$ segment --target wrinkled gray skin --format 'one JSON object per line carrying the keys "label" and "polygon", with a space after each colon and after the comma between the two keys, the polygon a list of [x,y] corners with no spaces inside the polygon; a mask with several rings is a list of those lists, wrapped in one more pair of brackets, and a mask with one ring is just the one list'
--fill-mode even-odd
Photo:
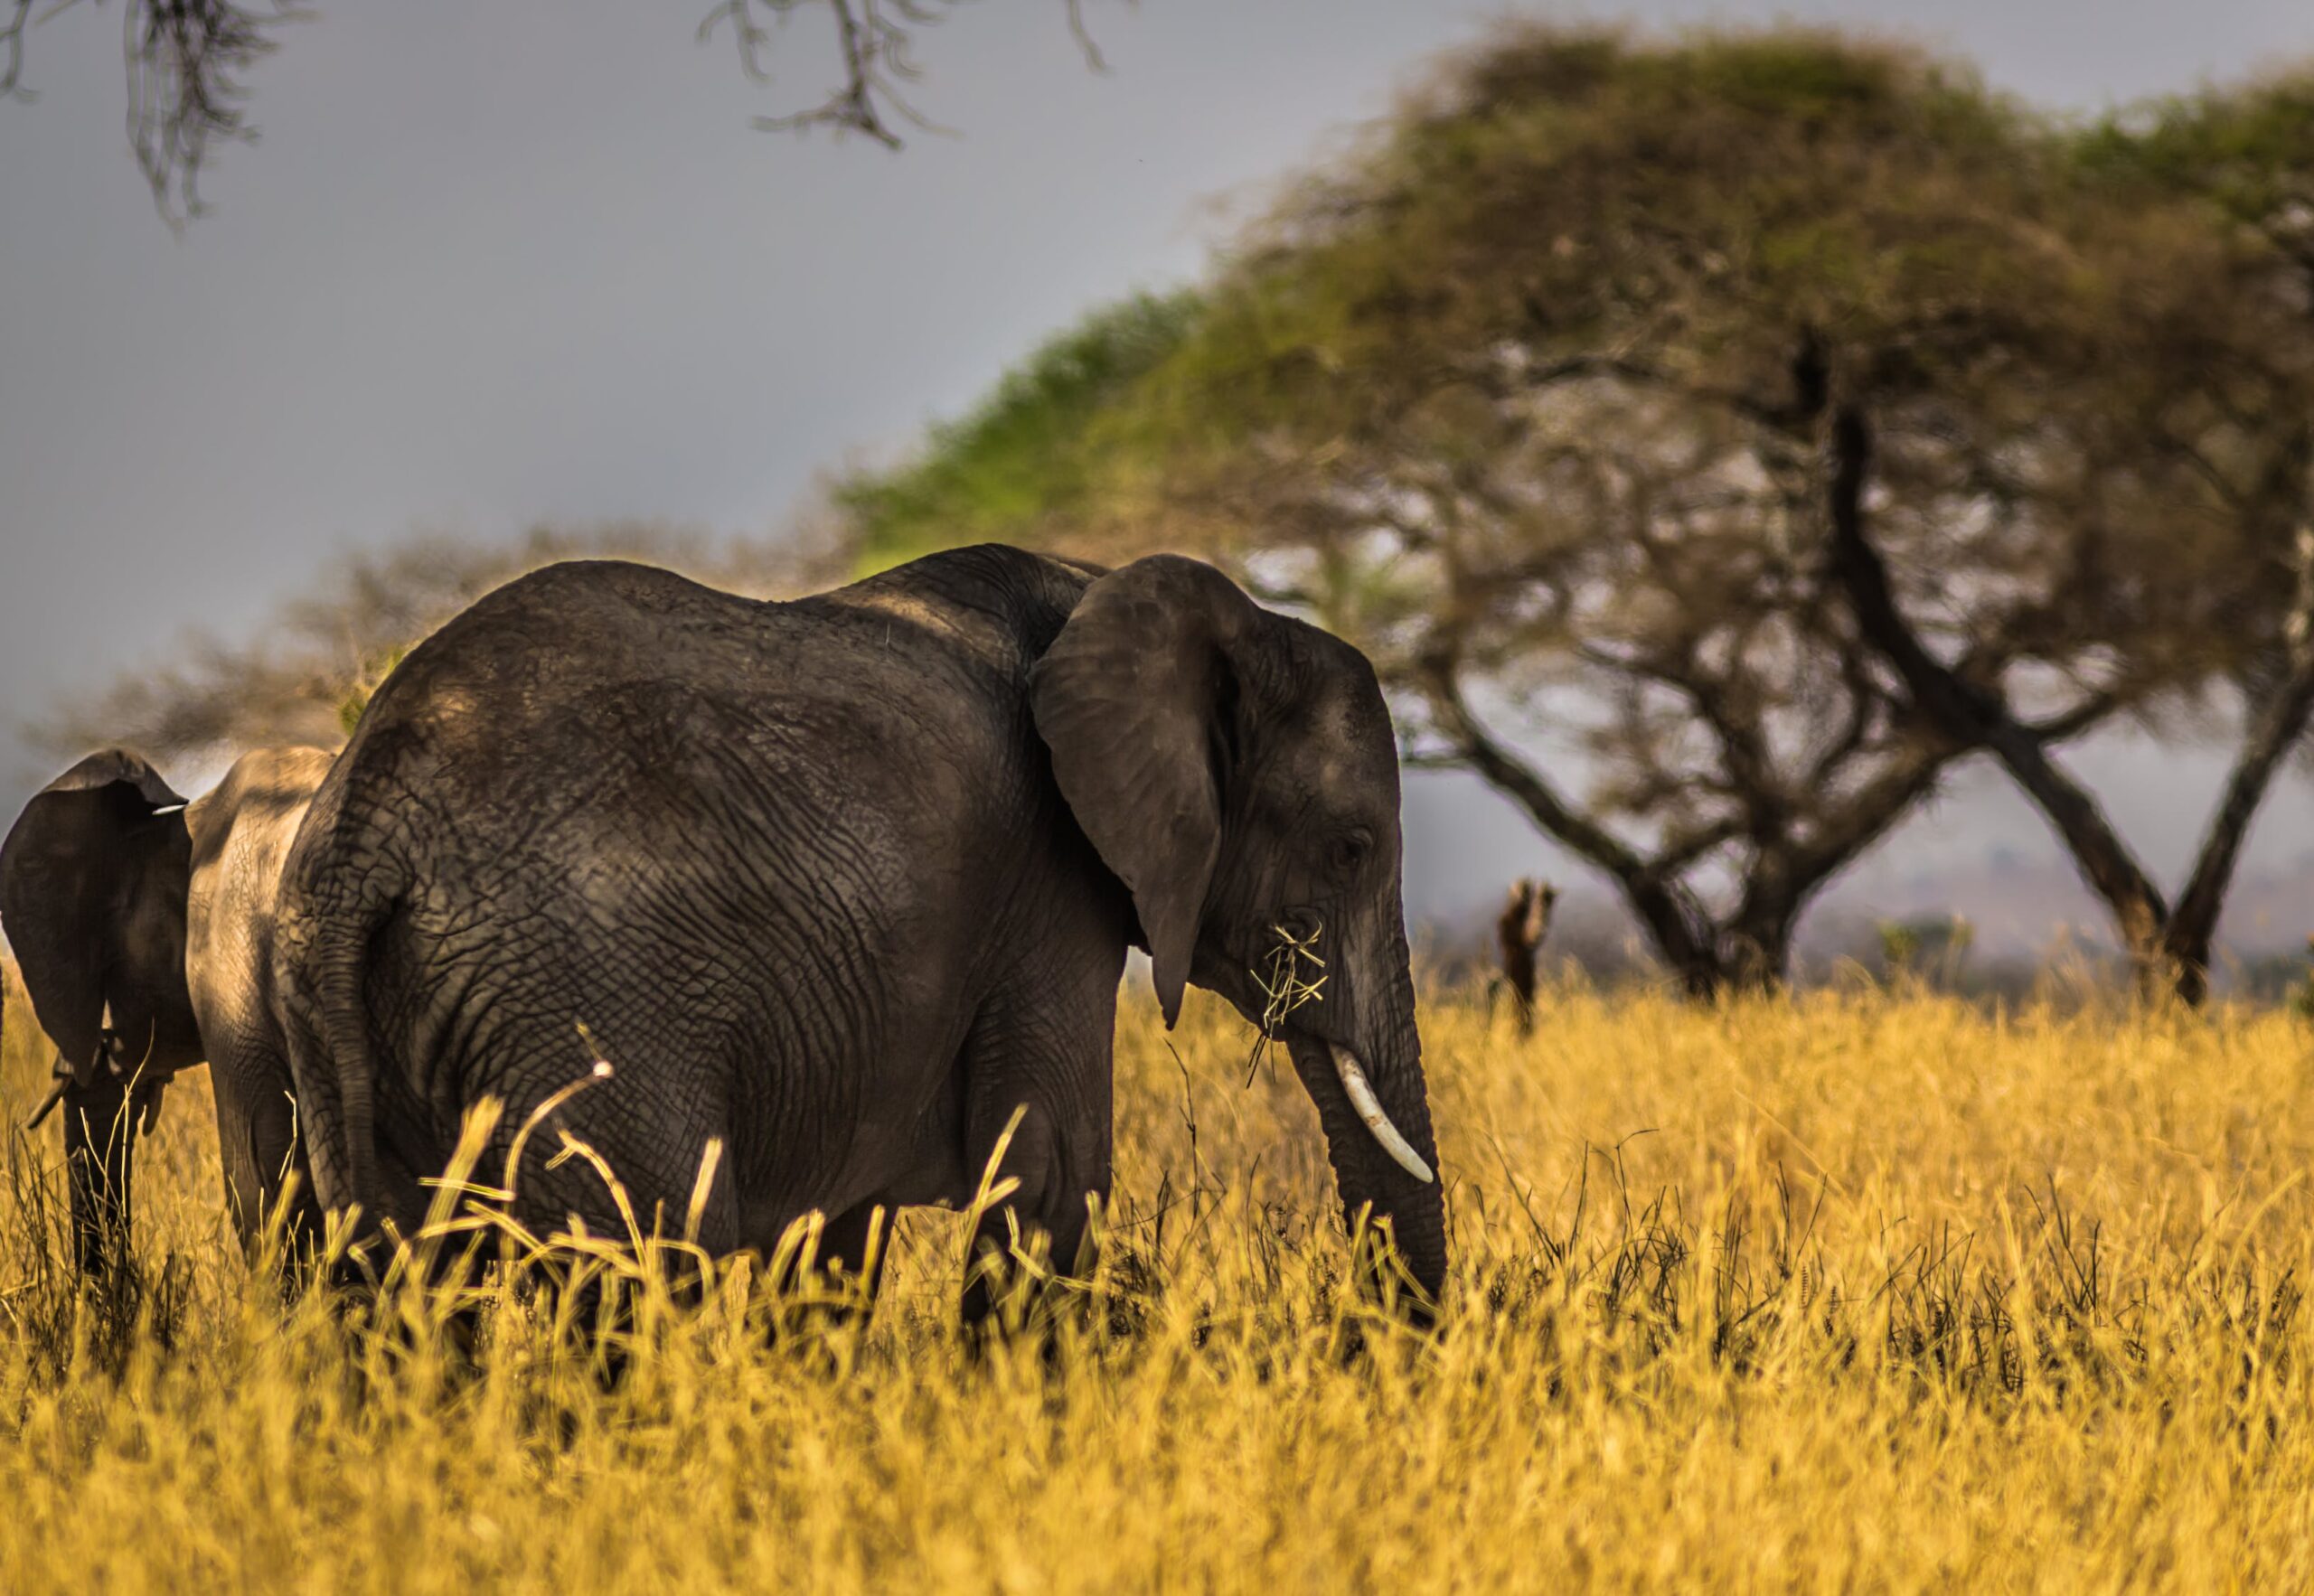
{"label": "wrinkled gray skin", "polygon": [[[1434,1296],[1446,1264],[1440,1190],[1394,1164],[1355,1115],[1324,1044],[1352,1049],[1399,1131],[1435,1167],[1403,925],[1396,742],[1372,670],[1352,647],[1259,607],[1211,567],[1164,556],[1108,572],[988,545],[930,557],[842,589],[789,603],[756,603],[633,564],[584,561],[549,568],[489,595],[411,653],[377,695],[317,798],[283,876],[279,971],[299,1100],[323,1201],[410,1228],[472,1103],[495,1095],[507,1110],[482,1169],[495,1179],[513,1130],[593,1063],[581,1024],[616,1070],[556,1109],[528,1143],[513,1206],[526,1224],[625,1233],[598,1178],[580,1159],[545,1167],[565,1129],[608,1159],[648,1227],[679,1233],[710,1139],[725,1143],[699,1238],[712,1252],[769,1248],[793,1219],[816,1208],[830,1221],[823,1256],[857,1261],[873,1208],[966,1201],[1014,1109],[1025,1111],[1002,1169],[1020,1181],[1011,1216],[1047,1235],[1062,1266],[1079,1255],[1089,1197],[1109,1187],[1114,1013],[1127,944],[1146,947],[1169,1025],[1190,981],[1260,1016],[1262,968],[1280,924],[1320,927],[1323,997],[1294,1011],[1284,1035],[1326,1133],[1344,1206],[1388,1218],[1410,1272]],[[967,1288],[968,1319],[988,1311],[986,1287]],[[1002,1210],[983,1221],[983,1244],[1006,1236]]]}
{"label": "wrinkled gray skin", "polygon": [[126,1253],[131,1211],[135,1138],[155,1122],[165,1084],[179,1071],[207,1060],[211,1067],[228,1206],[245,1244],[253,1246],[287,1173],[297,1172],[302,1197],[290,1219],[313,1225],[320,1214],[296,1142],[289,1067],[271,992],[273,912],[282,859],[332,756],[313,749],[258,750],[240,758],[213,791],[187,805],[141,756],[118,748],[89,756],[33,798],[0,847],[0,915],[38,1019],[58,1050],[65,1085],[58,1106],[64,1126],[76,1246],[83,1269],[100,1270]]}

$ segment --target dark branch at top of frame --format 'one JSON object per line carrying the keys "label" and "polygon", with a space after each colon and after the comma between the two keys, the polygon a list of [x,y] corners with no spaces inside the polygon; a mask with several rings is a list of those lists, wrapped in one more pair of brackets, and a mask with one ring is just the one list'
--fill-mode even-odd
{"label": "dark branch at top of frame", "polygon": [[[277,47],[280,26],[313,14],[297,0],[244,5],[232,0],[124,0],[123,46],[129,145],[163,217],[173,228],[202,212],[199,181],[218,143],[254,141],[258,132],[246,117],[247,73]],[[901,127],[945,133],[914,107],[907,92],[922,76],[913,52],[916,33],[940,21],[959,0],[720,0],[698,28],[703,42],[729,23],[743,71],[757,83],[771,82],[765,62],[772,31],[797,11],[825,6],[835,24],[842,79],[821,104],[804,111],[756,118],[757,127],[773,130],[829,129],[864,136],[892,149],[902,146]],[[0,99],[33,99],[24,75],[28,32],[81,0],[0,0]],[[1083,16],[1083,0],[1062,0],[1071,33],[1091,70],[1108,70]]]}

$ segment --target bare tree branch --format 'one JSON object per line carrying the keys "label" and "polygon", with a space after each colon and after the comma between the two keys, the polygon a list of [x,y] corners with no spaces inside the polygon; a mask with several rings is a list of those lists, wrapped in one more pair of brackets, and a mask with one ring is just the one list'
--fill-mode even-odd
{"label": "bare tree branch", "polygon": [[2286,626],[2290,670],[2256,707],[2204,837],[2190,874],[2167,925],[2162,945],[2187,1001],[2198,1002],[2205,994],[2215,926],[2249,828],[2282,758],[2302,737],[2314,712],[2314,527],[2300,527],[2297,541],[2298,580],[2295,598]]}
{"label": "bare tree branch", "polygon": [[1428,661],[1423,685],[1441,735],[1449,740],[1464,764],[1517,803],[1549,834],[1613,878],[1674,970],[1691,990],[1700,993],[1717,989],[1724,972],[1708,931],[1709,919],[1682,882],[1635,851],[1564,799],[1543,775],[1488,732],[1463,698],[1450,660]]}
{"label": "bare tree branch", "polygon": [[277,47],[268,29],[308,14],[280,5],[265,11],[236,5],[230,0],[144,0],[144,5],[125,10],[129,132],[132,148],[164,216],[179,224],[203,211],[198,183],[212,140],[249,142],[257,136],[240,103],[247,97],[241,75]]}
{"label": "bare tree branch", "polygon": [[1083,13],[1083,0],[1065,0],[1070,31],[1089,70],[1105,77],[1110,70],[1108,63],[1086,23]]}
{"label": "bare tree branch", "polygon": [[[223,0],[127,0],[122,14],[129,146],[164,219],[175,228],[203,211],[198,183],[215,142],[252,142],[257,136],[243,109],[246,72],[277,48],[276,28],[311,14],[293,0],[256,6]],[[35,10],[37,0],[6,0],[5,21],[0,23],[0,98],[34,99],[24,78],[27,30],[73,6],[79,0],[52,0],[45,10]]]}
{"label": "bare tree branch", "polygon": [[5,54],[0,56],[0,98],[14,98],[28,100],[36,97],[21,84],[24,49],[24,33],[31,19],[34,0],[8,0],[7,22],[0,24],[0,47],[5,47]]}
{"label": "bare tree branch", "polygon": [[2045,744],[2063,744],[2105,722],[2121,705],[2118,695],[2102,690],[2088,692],[2068,709],[2029,724],[2027,729],[2033,737]]}
{"label": "bare tree branch", "polygon": [[[759,11],[776,25],[798,11],[825,6],[834,23],[842,80],[821,104],[804,111],[756,117],[755,127],[769,131],[795,131],[821,127],[863,136],[893,150],[904,144],[896,121],[932,134],[949,135],[955,131],[929,120],[911,102],[904,87],[921,80],[921,70],[913,54],[916,31],[939,23],[958,0],[721,0],[700,24],[699,38],[705,42],[725,21],[730,23],[743,72],[759,85],[772,81],[761,61],[770,33],[757,14]],[[1082,0],[1064,0],[1067,23],[1089,70],[1105,75],[1110,69],[1085,22]]]}
{"label": "bare tree branch", "polygon": [[[234,0],[123,0],[123,47],[130,149],[155,194],[156,208],[173,228],[204,211],[198,183],[217,143],[256,138],[244,109],[248,70],[277,48],[278,25],[314,14],[298,0],[245,5]],[[958,0],[719,0],[696,30],[704,43],[729,23],[742,72],[755,84],[772,81],[765,62],[773,30],[798,12],[824,7],[834,24],[840,81],[820,104],[805,110],[756,118],[756,127],[777,131],[827,127],[899,148],[901,125],[933,133],[947,133],[917,111],[905,90],[921,76],[912,52],[916,32],[939,21]],[[28,30],[80,0],[0,0],[0,99],[34,99],[24,78]],[[1064,0],[1068,24],[1090,70],[1105,74],[1109,68],[1086,26],[1080,0]]]}
{"label": "bare tree branch", "polygon": [[2161,894],[2090,794],[2049,760],[2045,743],[1993,693],[1962,680],[1929,652],[1897,607],[1886,567],[1867,532],[1864,500],[1872,452],[1872,428],[1860,405],[1839,405],[1830,418],[1826,446],[1830,530],[1830,567],[1852,603],[1860,631],[1895,669],[1917,704],[1955,741],[1990,749],[2061,834],[2090,887],[2110,906],[2133,959],[2152,957],[2168,910]]}

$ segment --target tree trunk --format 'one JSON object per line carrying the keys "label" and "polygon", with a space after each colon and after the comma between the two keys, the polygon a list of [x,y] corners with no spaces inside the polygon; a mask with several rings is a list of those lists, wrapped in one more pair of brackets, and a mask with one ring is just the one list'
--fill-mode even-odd
{"label": "tree trunk", "polygon": [[1918,706],[1954,740],[1990,750],[2056,830],[2089,887],[2106,904],[2141,983],[2159,967],[2160,935],[2169,915],[2162,896],[2093,798],[2049,759],[2043,739],[2018,720],[1997,697],[1964,681],[1927,651],[1897,608],[1885,563],[1866,533],[1863,500],[1872,451],[1869,424],[1861,408],[1851,402],[1836,409],[1830,428],[1830,567],[1850,602],[1860,633],[1888,661]]}
{"label": "tree trunk", "polygon": [[2050,759],[2046,737],[2021,721],[1998,694],[1965,681],[1930,653],[1898,611],[1885,564],[1866,531],[1862,500],[1872,449],[1868,421],[1852,403],[1835,411],[1830,435],[1830,568],[1849,598],[1861,634],[1886,658],[1917,703],[1953,738],[1989,748],[2056,831],[2085,882],[2107,906],[2140,992],[2169,991],[2191,1006],[2206,1000],[2214,933],[2247,831],[2283,757],[2305,731],[2314,706],[2314,532],[2301,531],[2298,540],[2299,594],[2286,625],[2291,665],[2272,693],[2253,708],[2222,797],[2202,841],[2187,887],[2174,911],[2093,797]]}
{"label": "tree trunk", "polygon": [[1788,979],[1793,937],[1800,917],[1818,890],[1881,837],[1933,787],[1938,772],[1972,745],[1962,739],[1936,740],[1925,732],[1909,757],[1893,764],[1836,813],[1822,815],[1803,840],[1785,835],[1764,840],[1742,904],[1725,925],[1709,913],[1679,876],[1672,859],[1642,858],[1602,826],[1574,810],[1537,770],[1491,737],[1463,701],[1447,662],[1431,661],[1421,680],[1440,730],[1452,742],[1458,760],[1520,807],[1540,830],[1607,874],[1645,931],[1660,961],[1689,997],[1708,999],[1733,986],[1759,990],[1780,988]]}
{"label": "tree trunk", "polygon": [[1732,989],[1755,992],[1773,992],[1788,984],[1796,912],[1754,913],[1740,910],[1720,937],[1726,985]]}
{"label": "tree trunk", "polygon": [[1425,667],[1421,682],[1441,732],[1451,741],[1460,761],[1522,809],[1538,828],[1608,875],[1647,934],[1659,956],[1688,995],[1707,998],[1721,989],[1726,978],[1708,917],[1686,887],[1566,803],[1537,770],[1493,738],[1464,702],[1449,662],[1433,660]]}
{"label": "tree trunk", "polygon": [[2299,538],[2300,597],[2289,623],[2290,670],[2253,714],[2186,886],[2168,920],[2161,947],[2178,995],[2192,1005],[2206,998],[2215,931],[2248,830],[2283,758],[2304,733],[2314,710],[2314,639],[2309,639],[2309,623],[2314,623],[2314,531],[2302,531]]}

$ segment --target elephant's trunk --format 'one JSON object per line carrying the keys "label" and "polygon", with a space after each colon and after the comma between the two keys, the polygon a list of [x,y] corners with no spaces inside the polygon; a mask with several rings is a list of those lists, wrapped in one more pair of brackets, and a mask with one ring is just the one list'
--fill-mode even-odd
{"label": "elephant's trunk", "polygon": [[[1353,1221],[1363,1208],[1376,1226],[1387,1222],[1401,1263],[1434,1303],[1447,1272],[1444,1205],[1404,932],[1392,928],[1380,957],[1360,960],[1367,980],[1357,982],[1340,1028],[1350,1034],[1349,1042],[1296,1036],[1291,1043],[1297,1071],[1320,1110],[1346,1219]],[[1357,1100],[1360,1083],[1371,1087],[1373,1113]],[[1337,1061],[1346,1053],[1356,1064],[1355,1071],[1342,1071]]]}

